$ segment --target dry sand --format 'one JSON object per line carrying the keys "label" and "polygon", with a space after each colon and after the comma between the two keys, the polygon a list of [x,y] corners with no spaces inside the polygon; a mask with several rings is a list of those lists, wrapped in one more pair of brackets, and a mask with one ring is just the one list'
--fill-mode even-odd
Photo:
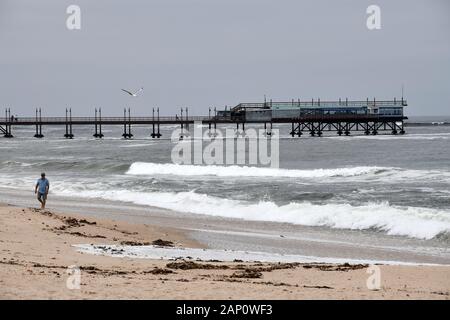
{"label": "dry sand", "polygon": [[[368,278],[367,267],[362,265],[300,264],[286,264],[223,262],[173,261],[121,258],[78,253],[72,244],[146,244],[159,239],[173,242],[176,247],[202,247],[202,245],[190,239],[181,230],[145,225],[131,224],[117,221],[94,219],[77,215],[43,211],[0,204],[0,299],[7,299],[450,299],[450,266],[381,266],[381,286],[379,290],[368,290],[366,283]],[[77,265],[81,270],[81,289],[68,289],[66,283],[68,277],[67,266]]]}

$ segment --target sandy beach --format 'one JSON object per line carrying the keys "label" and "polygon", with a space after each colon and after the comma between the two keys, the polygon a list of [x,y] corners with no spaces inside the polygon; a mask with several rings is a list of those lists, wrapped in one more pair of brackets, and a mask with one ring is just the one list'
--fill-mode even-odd
{"label": "sandy beach", "polygon": [[[369,290],[366,284],[369,274],[365,264],[277,263],[202,261],[185,259],[162,260],[123,258],[90,254],[78,252],[74,245],[86,244],[103,245],[130,245],[135,247],[145,245],[171,246],[183,248],[205,248],[202,244],[190,238],[183,230],[146,224],[137,224],[52,211],[23,208],[2,204],[0,210],[0,299],[7,299],[450,299],[450,266],[438,266],[380,265],[381,285],[379,290]],[[75,265],[81,270],[81,284],[79,289],[68,289],[66,283],[69,276],[67,267]]]}

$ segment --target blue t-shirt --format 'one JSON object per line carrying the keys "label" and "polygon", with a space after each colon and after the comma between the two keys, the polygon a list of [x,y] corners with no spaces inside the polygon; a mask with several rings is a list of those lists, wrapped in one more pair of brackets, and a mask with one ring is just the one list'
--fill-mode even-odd
{"label": "blue t-shirt", "polygon": [[43,179],[41,178],[37,180],[38,190],[39,193],[44,194],[46,193],[46,189],[47,185],[49,188],[49,181],[45,178]]}

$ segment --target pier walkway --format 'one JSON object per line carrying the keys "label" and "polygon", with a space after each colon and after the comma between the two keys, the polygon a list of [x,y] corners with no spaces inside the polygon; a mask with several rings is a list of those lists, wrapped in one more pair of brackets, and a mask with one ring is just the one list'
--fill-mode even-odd
{"label": "pier walkway", "polygon": [[148,125],[150,130],[149,137],[158,138],[162,136],[160,128],[165,125],[178,125],[188,133],[189,126],[197,122],[207,125],[209,130],[216,129],[218,124],[235,124],[237,129],[245,130],[246,124],[263,124],[267,134],[271,136],[273,123],[280,123],[291,124],[290,135],[299,137],[306,133],[312,136],[320,136],[327,131],[332,131],[339,135],[349,135],[353,132],[360,132],[367,135],[375,135],[382,131],[386,131],[392,134],[404,134],[404,120],[408,118],[403,116],[403,112],[396,115],[388,115],[361,113],[331,113],[299,114],[295,116],[276,117],[275,113],[269,117],[255,117],[248,113],[222,113],[210,108],[208,116],[189,116],[187,108],[181,110],[180,116],[160,116],[159,108],[153,109],[151,116],[131,116],[131,109],[125,109],[122,117],[103,117],[101,109],[95,109],[93,117],[73,117],[71,108],[67,109],[65,117],[42,117],[42,109],[36,109],[34,117],[19,117],[11,115],[11,111],[8,107],[5,112],[5,116],[0,118],[0,134],[7,138],[14,138],[13,128],[21,126],[35,126],[35,138],[44,138],[42,126],[60,126],[64,128],[63,137],[70,139],[74,138],[73,126],[84,126],[88,125],[93,127],[93,136],[97,138],[103,138],[102,126],[119,125],[123,127],[123,137],[127,139],[133,137],[131,130],[133,125]]}

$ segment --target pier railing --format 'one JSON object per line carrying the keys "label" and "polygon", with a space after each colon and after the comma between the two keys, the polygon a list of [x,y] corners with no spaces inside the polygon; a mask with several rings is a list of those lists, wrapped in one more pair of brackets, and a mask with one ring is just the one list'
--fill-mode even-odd
{"label": "pier railing", "polygon": [[[0,118],[0,124],[25,125],[34,125],[37,123],[42,124],[63,125],[69,122],[73,124],[93,124],[97,123],[108,124],[121,124],[125,123],[140,124],[162,123],[169,124],[191,123],[198,121],[207,123],[212,122],[266,122],[269,120],[253,121],[249,121],[242,118],[214,116],[200,116],[178,117],[174,116],[150,117],[136,117],[102,117],[101,119],[93,117],[73,117],[69,119],[64,117],[42,117],[37,121],[35,117],[19,117],[11,119]],[[367,114],[303,114],[297,117],[285,118],[279,118],[273,117],[271,121],[278,122],[286,122],[286,123],[302,121],[345,121],[349,120],[353,121],[357,120],[362,121],[371,121],[388,118],[404,119],[402,115],[381,116],[374,114],[369,115]]]}
{"label": "pier railing", "polygon": [[275,102],[253,103],[241,103],[235,107],[230,110],[236,110],[250,108],[274,108],[278,107],[299,108],[331,107],[368,107],[366,106],[375,107],[398,107],[407,106],[407,102],[405,99],[383,100],[345,100],[327,101],[323,101],[319,100],[301,101],[291,101]]}
{"label": "pier railing", "polygon": [[[172,116],[148,117],[140,117],[137,116],[133,117],[104,117],[100,118],[90,117],[72,117],[69,119],[65,117],[44,117],[40,118],[38,122],[45,124],[64,124],[67,122],[71,122],[75,124],[91,124],[97,122],[101,122],[105,124],[112,123],[121,123],[125,122],[138,123],[169,122],[176,123],[184,122],[203,121],[211,121],[213,117],[197,116],[182,117]],[[36,124],[36,117],[16,117],[16,118],[10,119],[0,118],[0,123],[5,121],[17,125]]]}

